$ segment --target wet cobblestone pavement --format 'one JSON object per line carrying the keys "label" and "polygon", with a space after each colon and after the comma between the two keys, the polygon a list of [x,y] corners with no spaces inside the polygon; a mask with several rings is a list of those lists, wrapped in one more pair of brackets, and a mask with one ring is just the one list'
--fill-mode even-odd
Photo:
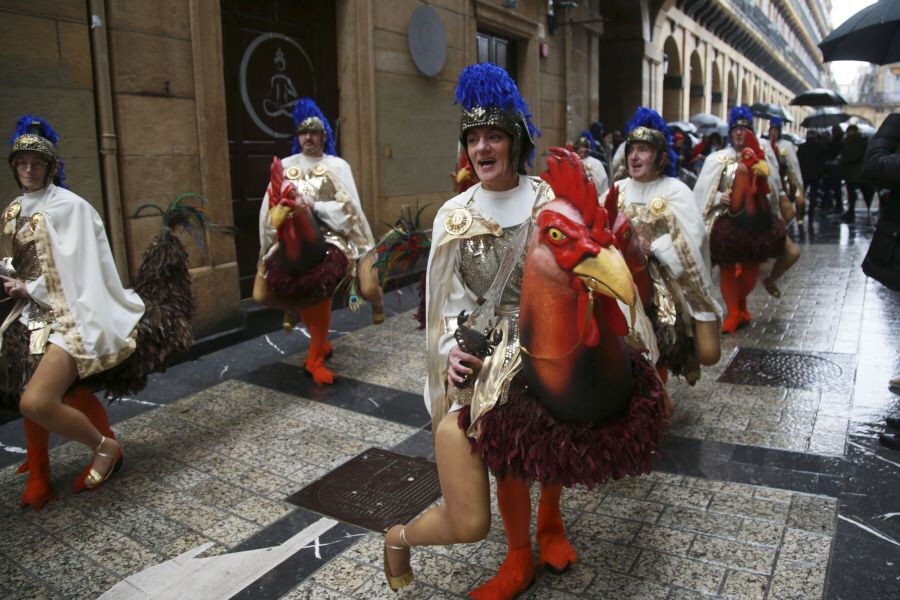
{"label": "wet cobblestone pavement", "polygon": [[[100,491],[71,496],[71,482],[91,457],[84,447],[51,439],[52,481],[61,498],[37,513],[16,508],[26,477],[14,472],[22,457],[21,421],[0,425],[0,598],[97,598],[118,584],[106,597],[145,598],[147,589],[167,589],[168,598],[286,598],[293,599],[458,598],[490,576],[503,558],[505,546],[498,514],[488,538],[479,544],[415,549],[413,553],[414,584],[394,595],[383,581],[380,534],[296,507],[285,499],[371,447],[433,459],[427,416],[420,395],[424,362],[422,333],[414,329],[412,290],[388,296],[389,319],[383,326],[368,326],[368,313],[336,312],[333,332],[335,386],[317,388],[298,366],[307,344],[305,335],[276,332],[175,367],[152,380],[146,391],[109,409],[126,457],[123,469]],[[886,598],[900,595],[900,454],[878,445],[884,417],[900,399],[886,387],[900,357],[900,296],[865,278],[859,268],[871,229],[862,212],[850,228],[830,216],[814,223],[799,263],[784,277],[779,300],[759,288],[750,296],[751,326],[723,339],[723,359],[696,386],[670,381],[677,412],[656,471],[650,476],[619,481],[590,492],[579,488],[563,493],[564,516],[580,561],[565,575],[540,574],[523,598],[660,598]],[[748,362],[727,367],[741,353]],[[798,377],[779,378],[781,369]]]}

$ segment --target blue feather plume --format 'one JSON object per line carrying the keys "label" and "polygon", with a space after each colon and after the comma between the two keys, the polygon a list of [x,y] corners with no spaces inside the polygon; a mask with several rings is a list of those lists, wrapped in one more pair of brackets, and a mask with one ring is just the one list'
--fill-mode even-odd
{"label": "blue feather plume", "polygon": [[729,113],[728,123],[730,130],[736,122],[740,120],[745,120],[752,125],[753,121],[753,116],[749,108],[746,105],[734,106]]}
{"label": "blue feather plume", "polygon": [[[293,111],[293,117],[295,126],[299,126],[302,121],[311,116],[317,117],[323,122],[325,130],[324,153],[330,155],[337,156],[334,143],[334,137],[332,129],[328,120],[315,102],[315,101],[307,97],[300,97],[295,103]],[[298,138],[295,135],[290,153],[296,154],[301,151]]]}
{"label": "blue feather plume", "polygon": [[776,117],[772,117],[769,121],[770,127],[777,127],[780,131],[783,127],[783,122],[780,118]]}
{"label": "blue feather plume", "polygon": [[[458,83],[455,89],[455,103],[459,104],[467,111],[479,106],[484,107],[495,106],[503,110],[519,114],[523,117],[532,139],[541,136],[540,132],[531,121],[532,116],[514,81],[504,69],[491,63],[480,63],[466,66],[460,74]],[[532,149],[528,161],[530,166],[535,153]]]}
{"label": "blue feather plume", "polygon": [[626,137],[638,127],[645,127],[662,132],[666,140],[667,148],[667,152],[669,160],[664,173],[668,176],[675,177],[677,174],[677,155],[674,150],[673,145],[673,135],[666,123],[657,111],[643,106],[639,106],[633,116],[626,124],[624,129],[624,133]]}
{"label": "blue feather plume", "polygon": [[[27,114],[17,119],[15,131],[7,143],[10,147],[19,136],[29,133],[34,133],[48,140],[56,147],[58,153],[58,145],[59,135],[55,130],[43,117]],[[56,180],[56,184],[62,187],[66,187],[65,180],[63,160],[58,157],[58,166]]]}
{"label": "blue feather plume", "polygon": [[596,140],[589,130],[585,130],[581,132],[579,137],[587,139],[589,143],[589,148],[592,152],[595,148],[596,144]]}

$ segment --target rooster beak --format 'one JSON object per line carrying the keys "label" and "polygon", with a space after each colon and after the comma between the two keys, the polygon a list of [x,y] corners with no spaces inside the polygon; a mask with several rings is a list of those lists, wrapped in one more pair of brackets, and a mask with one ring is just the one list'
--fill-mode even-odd
{"label": "rooster beak", "polygon": [[292,212],[293,208],[280,204],[279,204],[271,209],[271,221],[274,228],[279,229],[284,220],[289,217]]}
{"label": "rooster beak", "polygon": [[636,299],[632,277],[624,258],[618,249],[614,247],[606,247],[597,255],[585,259],[575,266],[573,273],[580,278],[591,292],[619,300],[630,306],[634,306]]}

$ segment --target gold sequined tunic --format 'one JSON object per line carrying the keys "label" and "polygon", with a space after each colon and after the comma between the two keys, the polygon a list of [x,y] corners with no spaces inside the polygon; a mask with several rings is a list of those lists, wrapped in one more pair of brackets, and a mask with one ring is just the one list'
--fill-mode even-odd
{"label": "gold sequined tunic", "polygon": [[[15,204],[10,218],[15,218],[15,225],[16,233],[13,238],[13,264],[16,269],[17,278],[28,281],[35,280],[41,276],[41,267],[38,255],[35,234],[35,230],[44,215],[36,213],[30,217],[19,216],[19,205]],[[36,302],[32,302],[29,309],[27,326],[30,337],[29,343],[31,354],[43,354],[55,319],[52,309]]]}

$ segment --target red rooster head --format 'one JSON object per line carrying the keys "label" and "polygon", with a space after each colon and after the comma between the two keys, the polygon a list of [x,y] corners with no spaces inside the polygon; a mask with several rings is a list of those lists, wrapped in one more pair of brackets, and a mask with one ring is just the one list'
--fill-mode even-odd
{"label": "red rooster head", "polygon": [[270,169],[271,178],[267,190],[272,223],[275,229],[279,231],[285,219],[289,218],[295,209],[297,194],[297,189],[291,182],[284,177],[282,163],[277,157],[273,157]]}
{"label": "red rooster head", "polygon": [[[744,146],[739,155],[739,169],[735,177],[732,195],[732,208],[737,211],[745,209],[748,215],[752,216],[759,210],[765,211],[767,207],[766,196],[770,191],[767,179],[769,174],[768,164],[763,150],[754,134],[749,129],[744,132]],[[741,168],[745,166],[747,175],[745,177]]]}
{"label": "red rooster head", "polygon": [[619,215],[616,194],[603,206],[598,205],[594,183],[586,176],[580,157],[562,148],[551,148],[547,171],[540,176],[553,188],[556,197],[538,211],[525,260],[519,304],[519,320],[523,367],[527,378],[551,414],[567,422],[587,423],[620,415],[632,395],[630,360],[624,336],[628,334],[628,325],[617,299],[634,306],[637,300],[634,285],[625,260],[617,248],[611,226]]}
{"label": "red rooster head", "polygon": [[295,270],[306,269],[321,260],[324,252],[324,241],[310,209],[306,206],[297,204],[298,192],[293,183],[284,177],[282,162],[274,156],[270,169],[271,177],[267,191],[269,198],[269,208],[272,224],[276,231],[276,238],[284,258]]}
{"label": "red rooster head", "polygon": [[[632,307],[636,301],[633,280],[623,256],[616,247],[611,227],[618,215],[617,194],[609,195],[605,206],[599,206],[593,180],[588,178],[578,155],[562,148],[550,148],[551,156],[547,159],[548,169],[540,175],[554,191],[556,198],[541,209],[537,216],[537,244],[543,250],[534,252],[535,257],[550,255],[563,276],[567,277],[569,286],[579,292],[578,306],[586,306],[589,295],[600,299],[606,319],[616,333],[623,336],[627,334],[627,324],[616,301],[621,300]],[[590,326],[584,344],[597,343],[599,333],[595,326]]]}

